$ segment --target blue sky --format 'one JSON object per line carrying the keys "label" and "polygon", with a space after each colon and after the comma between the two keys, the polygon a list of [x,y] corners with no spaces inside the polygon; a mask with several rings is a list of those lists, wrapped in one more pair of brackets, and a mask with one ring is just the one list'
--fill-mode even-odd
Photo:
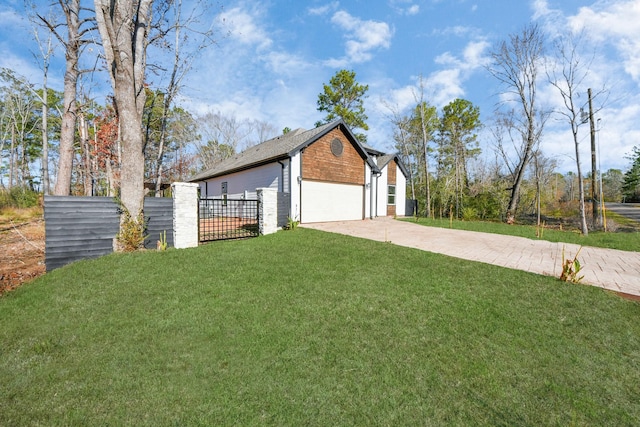
{"label": "blue sky", "polygon": [[[217,111],[240,118],[258,119],[271,123],[278,128],[311,128],[323,115],[316,110],[317,96],[336,71],[342,68],[354,70],[360,83],[370,85],[365,107],[369,118],[368,143],[382,150],[393,151],[392,129],[388,119],[390,105],[406,113],[415,103],[420,93],[419,80],[422,75],[425,99],[440,108],[456,98],[465,98],[480,107],[483,121],[489,126],[501,90],[497,82],[485,69],[492,48],[533,21],[551,34],[585,31],[584,60],[593,59],[580,99],[586,103],[586,87],[598,92],[604,85],[609,91],[606,103],[598,113],[601,170],[615,168],[626,170],[630,162],[623,157],[640,144],[640,0],[361,0],[323,1],[275,0],[235,0],[213,5],[207,12],[206,19],[212,22],[218,35],[216,44],[199,52],[191,72],[185,80],[180,103],[194,113]],[[12,68],[35,83],[41,81],[38,65],[32,53],[37,50],[24,9],[24,2],[9,0],[0,5],[0,67]],[[553,117],[547,125],[542,144],[544,153],[558,161],[560,172],[575,171],[574,149],[567,122]],[[545,108],[560,108],[559,94],[542,80],[539,90],[540,100]],[[59,52],[50,73],[50,86],[62,90],[63,54]],[[590,169],[588,128],[583,126],[580,134],[582,170]],[[488,127],[479,134],[485,161],[493,161],[491,134]],[[95,78],[99,91],[101,82],[106,88],[106,75]],[[150,82],[161,77],[150,76]]]}

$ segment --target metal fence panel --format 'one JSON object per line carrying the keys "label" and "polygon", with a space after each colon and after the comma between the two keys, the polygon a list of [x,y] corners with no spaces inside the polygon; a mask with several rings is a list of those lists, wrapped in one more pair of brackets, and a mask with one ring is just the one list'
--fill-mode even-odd
{"label": "metal fence panel", "polygon": [[149,197],[144,199],[144,213],[147,223],[146,236],[144,246],[147,249],[156,249],[161,233],[163,237],[166,231],[166,238],[167,246],[174,247],[173,234],[173,198],[153,197]]}
{"label": "metal fence panel", "polygon": [[46,270],[49,271],[78,260],[102,256],[113,252],[113,239],[119,230],[119,220],[118,207],[112,198],[104,197],[45,196],[44,201],[45,233],[45,258]]}
{"label": "metal fence panel", "polygon": [[[120,215],[118,207],[113,198],[107,197],[45,196],[44,202],[45,230],[45,260],[46,270],[50,271],[75,261],[103,256],[113,252],[113,241],[119,230]],[[167,245],[173,247],[173,200],[169,198],[144,198],[144,209],[147,226],[145,244],[145,248],[155,248],[161,232],[166,231]]]}
{"label": "metal fence panel", "polygon": [[259,235],[259,200],[235,199],[199,199],[199,242],[205,242],[219,240],[255,237]]}

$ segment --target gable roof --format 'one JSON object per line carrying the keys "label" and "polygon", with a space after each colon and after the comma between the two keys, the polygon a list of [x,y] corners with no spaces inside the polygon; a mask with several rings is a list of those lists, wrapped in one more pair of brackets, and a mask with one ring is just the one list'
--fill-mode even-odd
{"label": "gable roof", "polygon": [[344,122],[340,119],[310,130],[298,129],[294,130],[251,147],[244,151],[234,155],[213,167],[198,174],[188,181],[193,182],[199,181],[248,169],[288,158],[310,145],[335,128],[342,126],[345,134],[352,142],[360,154],[370,165],[376,171],[377,167],[363,146],[355,137]]}
{"label": "gable roof", "polygon": [[393,154],[389,154],[378,157],[377,162],[377,167],[381,170],[388,165],[388,163],[394,160],[399,168],[406,178],[408,178],[408,172],[406,168],[400,158],[398,153]]}

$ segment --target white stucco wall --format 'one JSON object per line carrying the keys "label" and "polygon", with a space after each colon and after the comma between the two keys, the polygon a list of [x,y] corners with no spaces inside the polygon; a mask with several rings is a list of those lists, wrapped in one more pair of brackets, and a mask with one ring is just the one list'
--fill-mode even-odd
{"label": "white stucco wall", "polygon": [[367,163],[365,163],[365,179],[364,202],[364,218],[372,218],[372,187],[371,189],[372,183],[372,171],[370,165]]}
{"label": "white stucco wall", "polygon": [[213,178],[200,183],[200,187],[201,197],[206,198],[220,197],[222,194],[222,183],[227,181],[227,195],[233,195],[242,194],[246,191],[254,193],[257,188],[270,188],[279,191],[282,184],[283,166],[278,162],[235,173],[221,177]]}
{"label": "white stucco wall", "polygon": [[301,185],[299,177],[301,177],[301,153],[299,152],[292,156],[290,164],[290,193],[291,195],[290,200],[291,208],[290,206],[291,217],[295,220],[300,220],[301,216],[301,211],[300,213],[301,205],[300,201],[301,199]]}
{"label": "white stucco wall", "polygon": [[402,172],[400,167],[396,166],[396,216],[406,216],[406,178]]}
{"label": "white stucco wall", "polygon": [[387,194],[388,172],[388,166],[383,169],[381,175],[377,178],[376,205],[376,216],[383,217],[387,215]]}

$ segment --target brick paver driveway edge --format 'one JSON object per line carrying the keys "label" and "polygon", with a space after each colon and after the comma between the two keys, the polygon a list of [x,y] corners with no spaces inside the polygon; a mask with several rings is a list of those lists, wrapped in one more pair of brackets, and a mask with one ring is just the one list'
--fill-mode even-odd
{"label": "brick paver driveway edge", "polygon": [[640,296],[640,253],[600,248],[587,247],[566,243],[556,243],[519,237],[424,226],[405,221],[400,221],[389,218],[378,218],[371,220],[302,224],[303,227],[385,242],[451,256],[549,276],[559,277],[562,270],[562,251],[564,246],[565,258],[573,258],[580,249],[578,258],[583,268],[580,273],[584,275],[583,283],[623,293]]}

